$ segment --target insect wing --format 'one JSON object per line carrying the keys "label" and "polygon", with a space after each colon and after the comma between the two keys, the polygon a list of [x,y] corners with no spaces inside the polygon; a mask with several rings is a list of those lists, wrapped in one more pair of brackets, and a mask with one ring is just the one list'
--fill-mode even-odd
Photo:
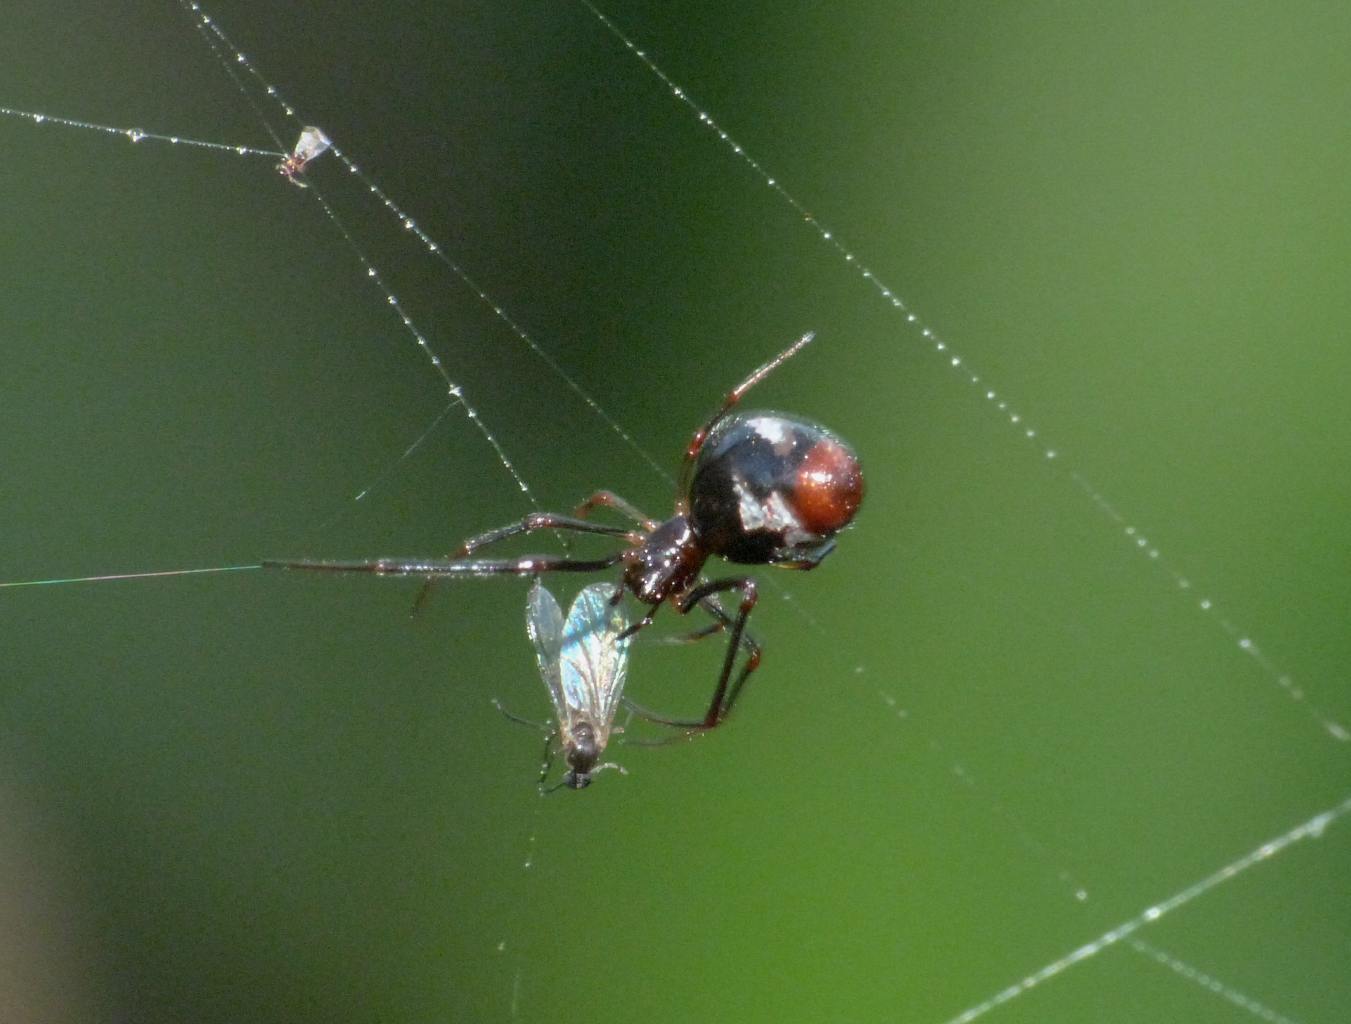
{"label": "insect wing", "polygon": [[292,156],[301,166],[316,158],[330,148],[331,142],[321,129],[311,126],[306,126],[303,130],[295,146]]}
{"label": "insect wing", "polygon": [[607,731],[617,708],[626,679],[628,638],[617,639],[628,626],[622,607],[611,603],[615,590],[614,584],[600,583],[584,587],[571,606],[566,623],[563,628],[560,673],[561,694],[570,712],[583,714],[599,727]]}
{"label": "insect wing", "polygon": [[561,662],[564,622],[561,609],[553,595],[536,580],[528,596],[526,616],[527,632],[535,648],[540,674],[549,690],[560,725],[568,723],[568,708],[561,680]]}

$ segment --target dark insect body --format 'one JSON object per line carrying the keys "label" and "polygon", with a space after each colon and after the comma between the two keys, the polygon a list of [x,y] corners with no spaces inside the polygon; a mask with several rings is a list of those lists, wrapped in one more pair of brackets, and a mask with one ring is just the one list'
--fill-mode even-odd
{"label": "dark insect body", "polygon": [[[757,598],[756,583],[746,576],[704,580],[701,570],[713,555],[734,563],[806,570],[815,568],[835,547],[835,536],[852,522],[865,493],[861,465],[847,442],[810,420],[768,411],[733,412],[747,391],[813,340],[809,332],[743,380],[692,438],[686,449],[673,516],[660,523],[611,491],[597,491],[569,515],[539,512],[469,539],[448,560],[381,560],[350,562],[295,560],[263,563],[277,568],[427,577],[515,575],[534,576],[551,572],[595,572],[619,566],[623,573],[610,601],[618,603],[626,589],[649,610],[621,636],[625,639],[650,624],[659,608],[669,601],[682,615],[701,607],[715,622],[689,636],[694,640],[725,630],[729,633],[727,650],[711,701],[703,718],[691,722],[648,716],[668,724],[700,729],[712,728],[726,718],[762,654],[759,646],[744,630]],[[609,555],[591,559],[536,554],[497,560],[470,557],[478,550],[508,538],[541,530],[560,530],[624,537],[628,545]],[[610,508],[635,522],[637,530],[594,522],[587,518],[596,508]],[[735,612],[724,609],[717,595],[736,591],[740,598]],[[738,649],[747,653],[739,672],[732,678]]]}

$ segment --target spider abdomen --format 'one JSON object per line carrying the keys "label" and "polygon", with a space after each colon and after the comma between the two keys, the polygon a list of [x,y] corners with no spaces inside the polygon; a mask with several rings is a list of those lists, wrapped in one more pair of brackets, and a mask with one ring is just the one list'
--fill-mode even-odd
{"label": "spider abdomen", "polygon": [[820,425],[808,420],[776,413],[756,411],[732,416],[721,422],[703,444],[695,465],[688,495],[691,525],[705,549],[736,563],[753,564],[808,558],[853,520],[865,491],[860,463],[848,444]]}

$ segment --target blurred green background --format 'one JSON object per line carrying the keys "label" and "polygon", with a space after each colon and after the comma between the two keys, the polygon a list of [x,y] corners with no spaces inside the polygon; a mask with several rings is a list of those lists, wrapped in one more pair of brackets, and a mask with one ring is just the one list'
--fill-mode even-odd
{"label": "blurred green background", "polygon": [[[1351,11],[1340,4],[614,3],[604,9],[1023,417],[1016,427],[576,2],[256,5],[224,0],[210,11],[309,123],[321,125],[654,460],[673,471],[689,432],[743,373],[808,328],[819,342],[762,386],[754,401],[820,418],[858,446],[871,487],[860,521],[816,574],[777,574],[753,620],[766,660],[729,726],[695,743],[613,749],[631,773],[541,800],[534,789],[539,739],[492,710],[490,697],[531,718],[549,711],[523,631],[524,581],[447,584],[412,618],[416,582],[248,573],[0,591],[0,989],[5,1019],[178,1021],[947,1020],[1351,794],[1348,752],[1321,721],[1351,721],[1347,500],[1351,453],[1347,188]],[[530,507],[474,426],[456,409],[410,457],[398,458],[445,407],[444,387],[315,200],[252,159],[0,117],[6,302],[0,303],[2,580],[228,565],[281,556],[433,555]],[[670,485],[328,156],[310,176],[445,362],[544,508],[565,508],[601,485],[664,513]],[[179,6],[16,2],[0,44],[0,106],[271,149],[267,133]],[[1342,1020],[1351,997],[1351,822],[1341,821],[1142,931],[1143,939],[1279,1014],[1307,1022]],[[989,1013],[990,1021],[1242,1021],[1249,1011],[1121,944]],[[632,655],[631,695],[677,714],[703,706],[720,652],[643,644]]]}

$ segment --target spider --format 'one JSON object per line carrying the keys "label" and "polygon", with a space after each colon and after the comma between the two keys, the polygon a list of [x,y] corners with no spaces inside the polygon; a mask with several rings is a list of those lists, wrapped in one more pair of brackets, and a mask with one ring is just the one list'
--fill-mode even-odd
{"label": "spider", "polygon": [[[709,707],[701,719],[685,721],[640,712],[660,723],[697,730],[711,729],[725,720],[761,658],[761,646],[744,632],[757,598],[756,581],[740,575],[706,580],[701,570],[712,555],[733,563],[811,570],[835,548],[835,536],[854,519],[865,490],[860,462],[847,443],[814,421],[769,411],[734,412],[745,393],[811,342],[815,335],[809,331],[726,393],[720,406],[694,434],[685,451],[672,516],[659,523],[610,490],[597,491],[569,515],[539,512],[467,540],[449,559],[348,561],[274,560],[262,564],[275,568],[427,577],[536,576],[553,572],[595,572],[622,567],[611,601],[617,605],[627,589],[648,611],[619,636],[624,640],[651,624],[660,606],[670,602],[681,615],[700,607],[716,621],[689,636],[696,639],[726,630],[730,637]],[[588,559],[569,556],[529,555],[503,559],[472,558],[476,551],[506,539],[542,530],[567,531],[622,537],[628,544],[610,555]],[[638,530],[592,522],[588,517],[597,508],[608,508],[633,520]],[[734,614],[724,609],[716,595],[737,592],[741,598]],[[747,655],[734,680],[733,674],[739,649]]]}

